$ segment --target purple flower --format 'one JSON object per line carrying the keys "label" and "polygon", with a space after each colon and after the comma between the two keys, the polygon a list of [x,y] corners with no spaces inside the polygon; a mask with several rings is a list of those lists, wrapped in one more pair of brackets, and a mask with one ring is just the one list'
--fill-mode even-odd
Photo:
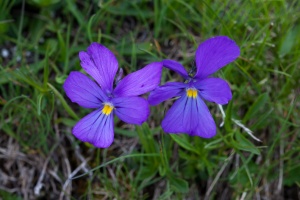
{"label": "purple flower", "polygon": [[165,132],[172,133],[186,133],[192,136],[199,136],[205,138],[212,138],[216,133],[216,125],[203,99],[220,104],[227,104],[232,97],[232,94],[229,85],[223,80],[219,78],[213,78],[207,77],[215,72],[229,63],[233,61],[239,56],[240,52],[239,48],[234,41],[225,36],[219,36],[209,39],[201,44],[200,44],[196,52],[195,60],[196,62],[196,72],[193,74],[188,74],[181,64],[175,61],[169,60],[162,60],[164,67],[168,68],[177,72],[185,79],[185,83],[175,82],[171,82],[161,86],[152,91],[149,96],[148,101],[151,105],[156,105],[168,99],[175,97],[179,97],[178,99],[168,111],[162,123],[162,127]]}
{"label": "purple flower", "polygon": [[107,148],[112,144],[114,136],[114,122],[113,117],[115,113],[123,122],[140,125],[147,119],[150,112],[148,102],[144,99],[138,96],[148,92],[157,87],[160,81],[162,67],[162,63],[158,62],[151,63],[142,69],[128,75],[118,82],[117,86],[113,89],[114,78],[118,69],[118,63],[115,57],[111,51],[102,45],[97,43],[93,43],[88,47],[87,52],[83,51],[79,53],[82,68],[97,82],[93,81],[81,72],[71,72],[63,86],[68,97],[74,102],[85,108],[96,109],[79,121],[72,130],[73,134],[80,140],[84,142],[88,142],[99,148]]}

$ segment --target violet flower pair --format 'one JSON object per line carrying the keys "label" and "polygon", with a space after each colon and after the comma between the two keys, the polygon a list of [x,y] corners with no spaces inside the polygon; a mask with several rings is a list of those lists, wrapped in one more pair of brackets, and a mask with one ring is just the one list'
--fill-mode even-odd
{"label": "violet flower pair", "polygon": [[[118,63],[113,53],[101,44],[93,43],[88,47],[87,52],[80,52],[79,57],[83,68],[96,82],[93,81],[83,74],[79,72],[71,72],[69,76],[66,80],[63,87],[71,101],[77,103],[82,107],[96,109],[86,116],[77,123],[71,132],[81,141],[88,142],[99,148],[107,148],[112,144],[114,137],[114,130],[113,117],[115,113],[122,121],[131,124],[135,124],[139,125],[146,121],[150,113],[149,104],[156,105],[166,100],[175,97],[179,97],[171,108],[170,108],[162,122],[162,127],[165,132],[170,133],[186,133],[192,136],[199,136],[205,138],[213,137],[216,133],[216,125],[203,99],[220,104],[227,104],[232,97],[229,85],[223,80],[219,78],[207,78],[212,74],[229,63],[235,60],[240,54],[239,48],[234,41],[225,36],[219,36],[207,40],[199,46],[196,52],[196,70],[195,74],[188,74],[182,65],[176,61],[168,60],[164,60],[161,62],[154,62],[137,71],[126,76],[113,88],[114,78],[118,69]],[[172,82],[159,86],[162,68],[163,66],[177,72],[185,79],[185,83]],[[144,98],[138,96],[151,91],[147,102]]]}

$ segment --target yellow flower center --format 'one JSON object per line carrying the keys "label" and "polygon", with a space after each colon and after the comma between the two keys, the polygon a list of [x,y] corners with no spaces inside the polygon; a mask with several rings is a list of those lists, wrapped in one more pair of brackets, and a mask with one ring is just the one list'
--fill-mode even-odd
{"label": "yellow flower center", "polygon": [[193,88],[189,88],[186,90],[187,96],[187,97],[192,98],[196,98],[197,96],[197,90]]}
{"label": "yellow flower center", "polygon": [[113,105],[109,103],[105,103],[103,108],[102,111],[103,114],[107,115],[111,114],[112,110],[113,112],[114,106]]}

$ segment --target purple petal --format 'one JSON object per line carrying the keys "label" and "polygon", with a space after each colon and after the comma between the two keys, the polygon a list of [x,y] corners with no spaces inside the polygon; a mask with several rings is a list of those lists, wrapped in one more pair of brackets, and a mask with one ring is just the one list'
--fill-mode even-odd
{"label": "purple petal", "polygon": [[97,43],[93,43],[88,47],[87,52],[83,51],[79,53],[79,56],[81,61],[81,65],[86,72],[94,78],[105,92],[112,92],[112,89],[114,78],[118,68],[118,63],[113,53],[103,45]]}
{"label": "purple petal", "polygon": [[114,91],[114,95],[119,97],[124,96],[137,96],[148,92],[152,90],[158,86],[160,82],[162,67],[162,63],[160,62],[154,62],[150,64],[149,64],[143,68],[135,72],[128,75],[122,79],[116,87]]}
{"label": "purple petal", "polygon": [[162,63],[163,61],[163,66],[176,72],[182,76],[183,78],[187,78],[188,76],[187,72],[183,66],[178,62],[171,60],[163,60]]}
{"label": "purple petal", "polygon": [[79,121],[74,127],[72,132],[78,139],[84,142],[88,142],[99,148],[106,148],[108,147],[112,144],[114,137],[113,114],[107,115],[103,114],[102,112],[102,108],[97,110],[96,110],[86,116]]}
{"label": "purple petal", "polygon": [[195,55],[197,70],[197,72],[194,78],[201,79],[205,78],[231,62],[233,62],[240,54],[240,50],[238,46],[237,46],[235,42],[226,36],[219,36],[217,37],[211,38],[200,44],[196,52],[196,57]]}
{"label": "purple petal", "polygon": [[150,112],[149,106],[147,101],[144,99],[140,97],[117,97],[111,100],[115,108],[115,112],[118,117],[123,121],[130,124],[136,124],[140,125],[147,120],[148,117]]}
{"label": "purple petal", "polygon": [[198,89],[201,96],[202,97],[208,101],[217,103],[218,104],[226,104],[231,100],[232,96],[232,94],[229,86],[227,82],[222,79],[218,78],[207,78],[200,81],[194,83],[194,86]]}
{"label": "purple petal", "polygon": [[181,96],[181,95],[184,90],[183,89],[188,86],[187,85],[183,83],[177,82],[170,82],[158,87],[150,93],[149,98],[148,96],[148,101],[150,105],[156,105],[164,101],[172,98],[175,97]]}
{"label": "purple petal", "polygon": [[64,84],[63,87],[67,95],[70,99],[72,102],[77,103],[81,106],[87,108],[98,108],[101,104],[102,102],[106,101],[107,97],[96,83],[90,79],[85,75],[79,72],[71,72]]}
{"label": "purple petal", "polygon": [[216,135],[216,126],[214,121],[207,107],[198,95],[196,98],[189,98],[185,95],[184,95],[174,103],[174,104],[167,113],[162,123],[162,127],[165,132],[170,133],[186,133],[192,136],[197,136],[205,138],[210,138]]}

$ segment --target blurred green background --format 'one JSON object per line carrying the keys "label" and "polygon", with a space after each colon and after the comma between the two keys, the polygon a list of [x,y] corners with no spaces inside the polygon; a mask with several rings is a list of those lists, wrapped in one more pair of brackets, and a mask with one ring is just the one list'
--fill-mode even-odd
{"label": "blurred green background", "polygon": [[[300,144],[299,140],[300,112],[299,105],[300,81],[300,2],[296,0],[223,0],[123,0],[92,1],[58,0],[0,0],[0,171],[0,198],[7,199],[225,199],[300,199]],[[216,104],[207,103],[218,127],[218,135],[211,139],[165,134],[160,127],[165,111],[171,105],[172,101],[151,108],[151,114],[147,122],[140,126],[132,126],[115,119],[115,141],[109,149],[97,149],[76,139],[70,132],[75,123],[90,111],[70,102],[61,87],[70,71],[82,70],[79,63],[78,52],[86,49],[92,41],[102,43],[113,51],[126,75],[152,62],[167,58],[179,61],[188,69],[193,66],[194,54],[198,44],[209,38],[218,35],[227,35],[239,45],[242,53],[237,60],[215,74],[229,82],[233,93],[233,98],[229,105],[223,107],[226,117],[224,126],[219,127],[223,120],[221,111]],[[164,70],[161,82],[181,80],[177,74]],[[254,140],[248,129],[262,142]]]}

